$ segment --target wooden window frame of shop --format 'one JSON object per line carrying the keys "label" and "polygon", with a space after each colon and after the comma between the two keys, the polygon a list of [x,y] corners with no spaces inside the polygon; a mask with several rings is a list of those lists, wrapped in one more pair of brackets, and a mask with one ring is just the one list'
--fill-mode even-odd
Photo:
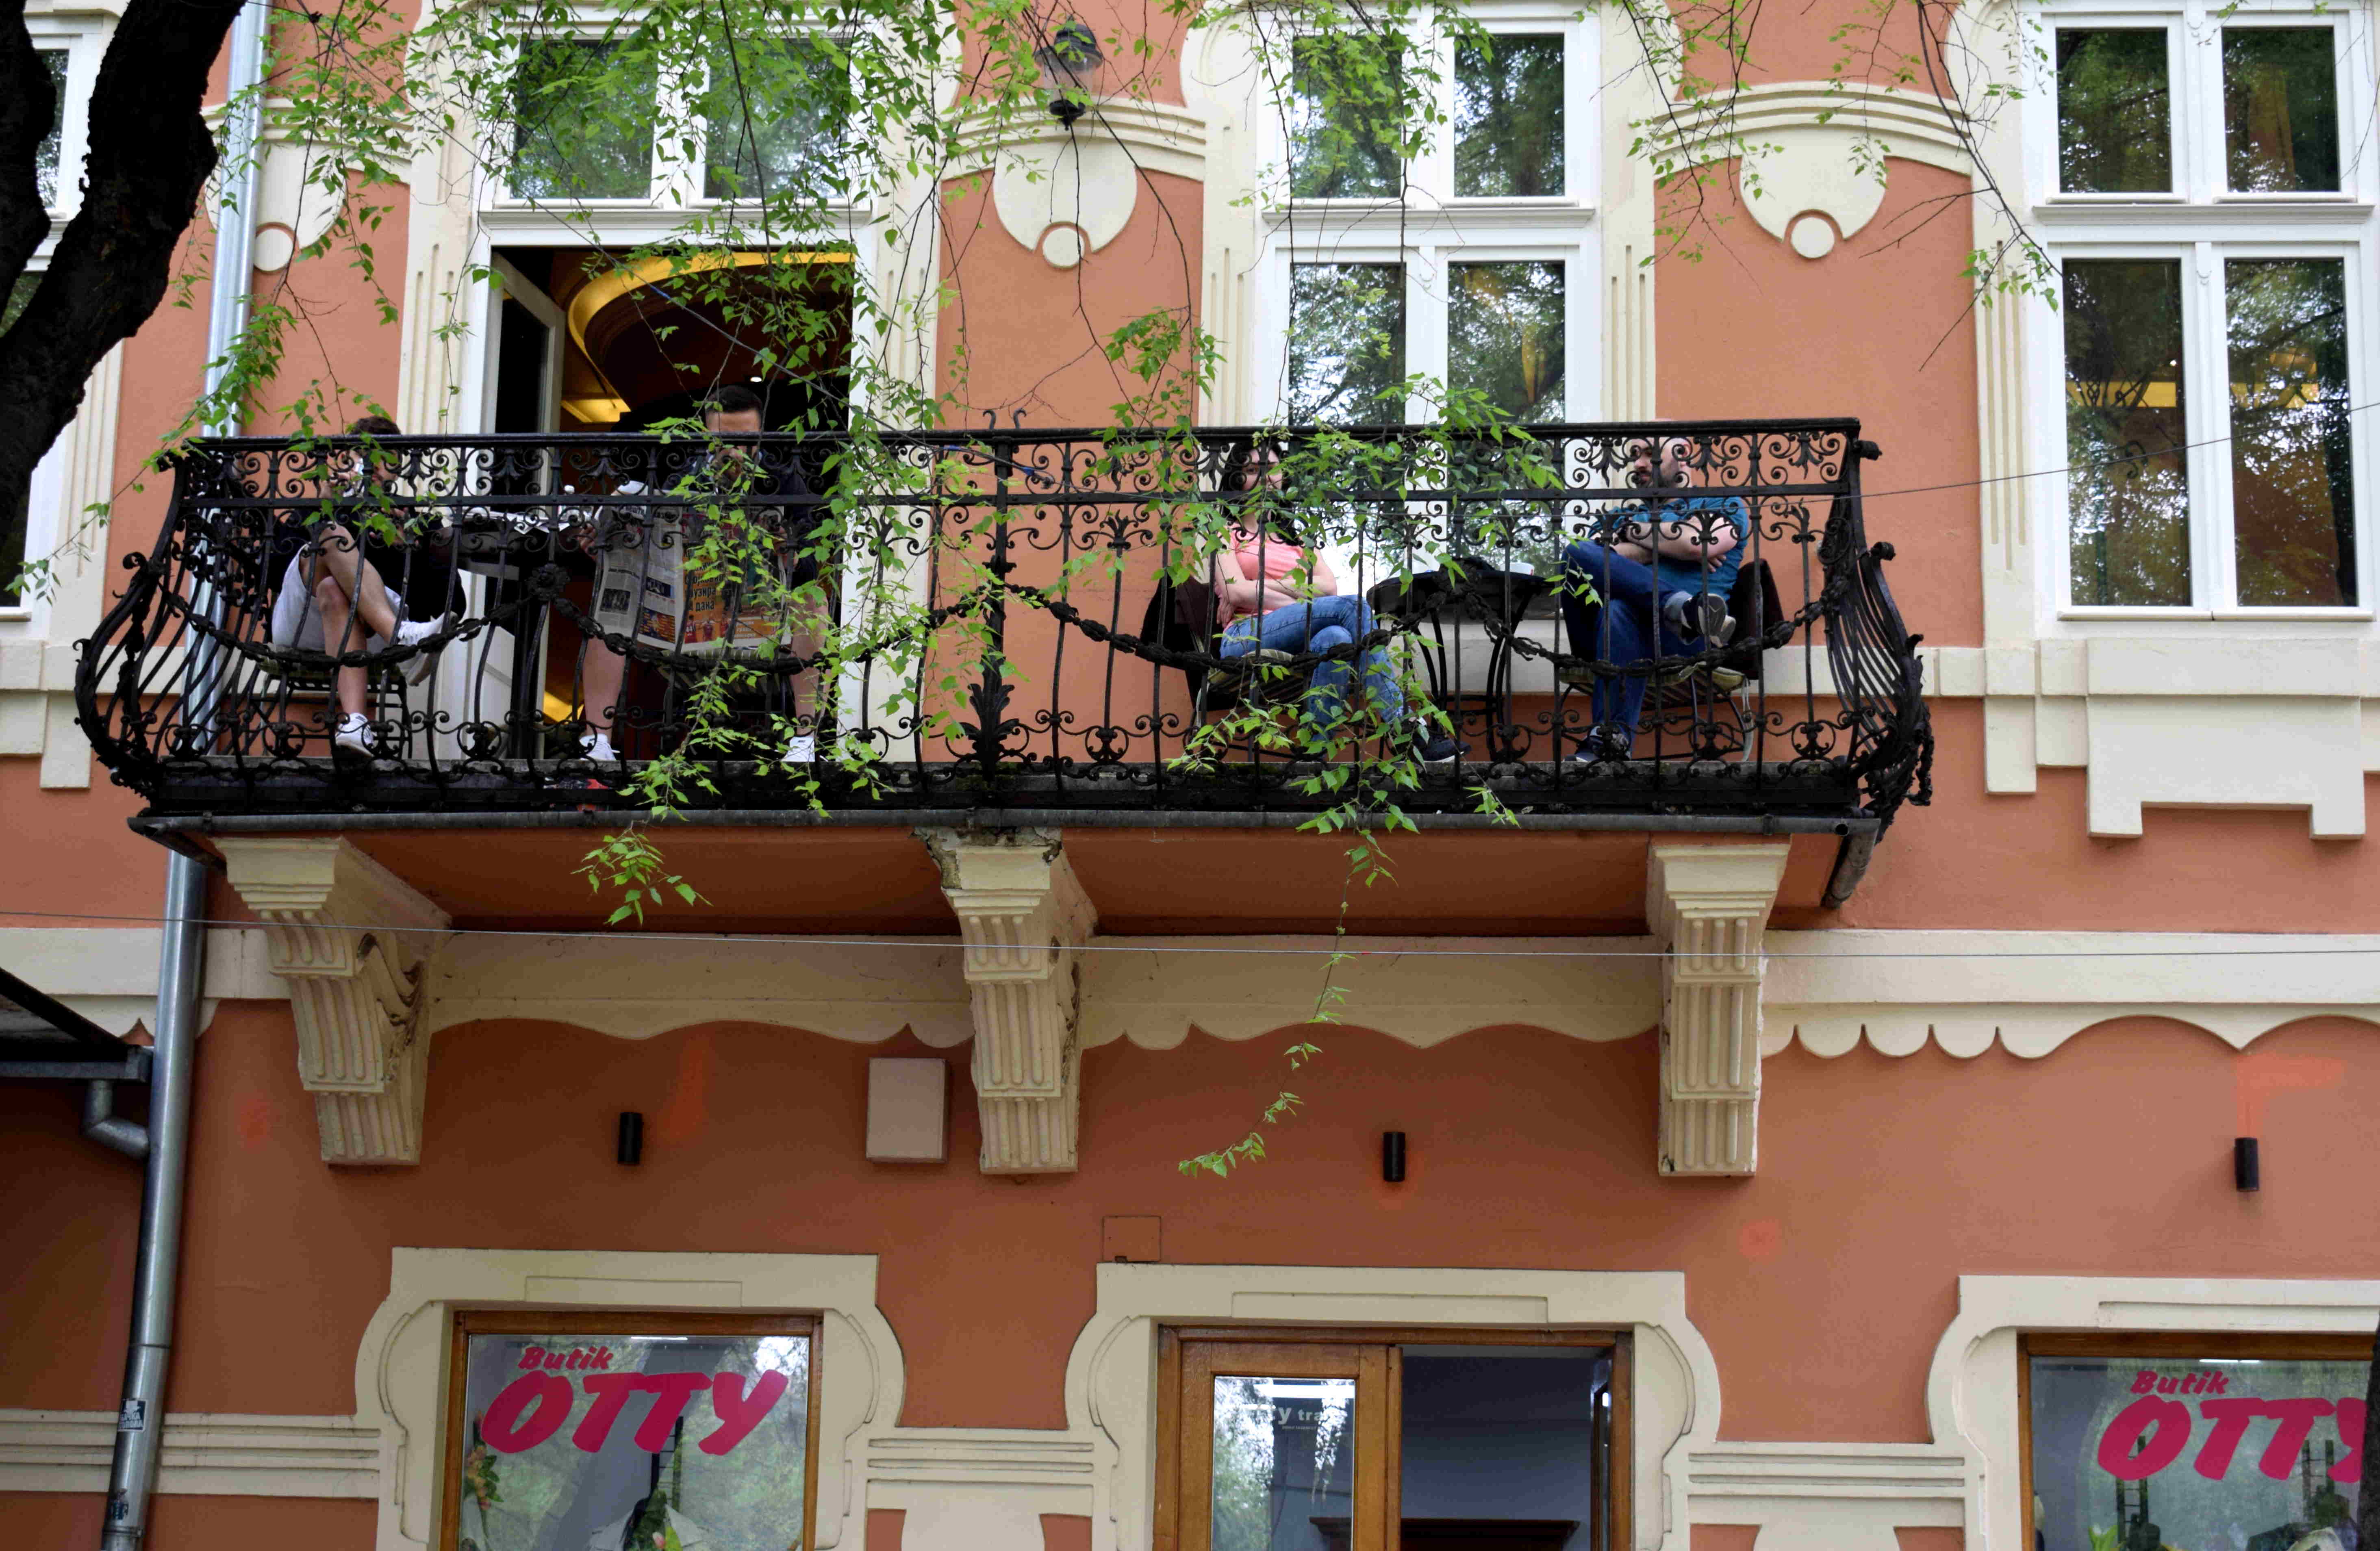
{"label": "wooden window frame of shop", "polygon": [[[1309,1349],[1295,1357],[1264,1358],[1285,1376],[1353,1376],[1358,1380],[1356,1496],[1373,1470],[1386,1476],[1374,1489],[1385,1503],[1382,1523],[1401,1521],[1401,1481],[1386,1469],[1386,1450],[1359,1447],[1367,1421],[1383,1439],[1394,1437],[1402,1421],[1397,1349],[1410,1344],[1608,1349],[1612,1352],[1609,1498],[1612,1548],[1632,1546],[1634,1475],[1633,1331],[1625,1327],[1585,1327],[1216,1326],[1182,1325],[1160,1327],[1153,1535],[1153,1551],[1189,1551],[1184,1509],[1193,1473],[1211,1490],[1211,1452],[1210,1436],[1194,1438],[1186,1428],[1185,1342],[1225,1348]],[[1378,1545],[1369,1539],[1355,1539],[1350,1551],[1398,1551],[1382,1537]],[[1377,1392],[1368,1404],[1364,1397],[1366,1377]],[[1290,1372],[1283,1363],[1312,1370],[1311,1375]],[[1194,1452],[1205,1462],[1193,1472]]]}
{"label": "wooden window frame of shop", "polygon": [[2370,1336],[2233,1331],[2195,1334],[2159,1332],[2062,1332],[2020,1333],[2017,1345],[2018,1467],[2023,1546],[2034,1545],[2031,1377],[2031,1359],[2037,1355],[2155,1359],[2228,1357],[2309,1361],[2375,1361],[2375,1341]]}
{"label": "wooden window frame of shop", "polygon": [[475,1335],[638,1336],[653,1335],[752,1337],[803,1335],[809,1342],[804,1449],[804,1492],[800,1545],[807,1551],[815,1545],[819,1466],[817,1445],[821,1369],[821,1320],[819,1315],[784,1314],[541,1311],[508,1306],[453,1310],[451,1316],[438,1517],[437,1551],[455,1551],[459,1535],[459,1490],[468,1381],[468,1339]]}

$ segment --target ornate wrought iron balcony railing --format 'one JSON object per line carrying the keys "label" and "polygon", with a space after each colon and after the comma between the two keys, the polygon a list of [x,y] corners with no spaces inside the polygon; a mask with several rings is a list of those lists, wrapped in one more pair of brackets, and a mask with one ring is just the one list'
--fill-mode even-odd
{"label": "ornate wrought iron balcony railing", "polygon": [[[1860,466],[1877,454],[1849,419],[1534,427],[1503,439],[1402,427],[1262,443],[1282,472],[1273,486],[1246,473],[1260,432],[1212,430],[1171,436],[1024,430],[914,434],[860,447],[833,438],[747,445],[774,490],[753,533],[821,562],[795,570],[783,557],[745,600],[810,575],[795,629],[701,628],[712,574],[720,448],[697,439],[590,435],[403,438],[374,443],[248,439],[201,443],[179,461],[165,527],[81,655],[78,705],[100,757],[160,814],[513,813],[628,804],[637,762],[678,749],[706,779],[682,789],[687,806],[880,812],[1310,812],[1346,800],[1332,763],[1378,757],[1379,741],[1269,747],[1259,722],[1293,726],[1311,675],[1384,666],[1441,710],[1463,751],[1390,796],[1408,814],[1475,812],[1486,790],[1512,808],[1659,829],[1708,815],[1875,832],[1925,790],[1932,743],[1916,654],[1861,522]],[[1584,612],[1585,640],[1563,629],[1563,552],[1643,515],[1645,438],[1672,441],[1684,481],[1654,514],[1706,534],[1745,517],[1726,643],[1658,633],[1637,661],[1614,634],[1621,605]],[[1284,655],[1241,655],[1214,630],[1219,536],[1265,505],[1281,506],[1368,606],[1361,635]],[[440,627],[417,645],[347,637],[304,648],[290,563],[341,514],[373,540],[386,583]],[[334,749],[339,669],[360,670],[372,725],[365,751]],[[626,660],[607,762],[586,757],[591,683],[609,694],[604,654]],[[810,733],[824,758],[789,766],[775,750]],[[1633,679],[1645,690],[1630,747],[1619,734]],[[1231,739],[1208,733],[1234,704]]]}

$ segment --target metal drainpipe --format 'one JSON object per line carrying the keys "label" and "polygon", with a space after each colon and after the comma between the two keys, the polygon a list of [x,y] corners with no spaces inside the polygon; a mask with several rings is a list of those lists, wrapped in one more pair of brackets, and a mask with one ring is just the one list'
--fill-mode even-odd
{"label": "metal drainpipe", "polygon": [[[205,964],[206,866],[196,858],[178,854],[169,857],[157,1001],[144,1180],[130,1334],[103,1533],[101,1551],[138,1551],[143,1545],[162,1450],[165,1387],[172,1349],[199,1015]],[[266,11],[263,4],[241,6],[229,35],[228,110],[224,150],[226,199],[219,209],[209,318],[207,388],[220,387],[227,356],[247,321],[255,213]],[[185,721],[202,726],[212,716],[219,684],[212,641],[201,637],[190,652],[183,689]],[[236,409],[210,428],[218,434],[237,433],[238,416]],[[87,1097],[87,1117],[104,1101],[96,1084]],[[200,605],[211,611],[221,605],[210,598]]]}

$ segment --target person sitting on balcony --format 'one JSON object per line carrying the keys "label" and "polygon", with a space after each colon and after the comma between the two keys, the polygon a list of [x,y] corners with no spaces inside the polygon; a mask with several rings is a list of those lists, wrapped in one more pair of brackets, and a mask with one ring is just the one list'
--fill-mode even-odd
{"label": "person sitting on balcony", "polygon": [[[739,441],[715,444],[699,475],[703,484],[738,503],[754,533],[766,536],[774,549],[774,576],[767,564],[747,555],[724,559],[728,616],[737,617],[746,594],[791,593],[820,577],[820,566],[812,551],[817,523],[814,508],[770,503],[809,496],[808,485],[792,459],[755,451]],[[613,739],[626,660],[602,640],[589,637],[582,656],[584,714],[589,730],[580,740],[589,758],[608,763],[618,757]],[[700,407],[705,428],[714,437],[758,437],[764,430],[763,400],[748,386],[729,383],[709,394]],[[783,605],[795,623],[784,643],[788,650],[805,657],[816,655],[827,623],[814,607],[796,598]],[[799,728],[803,704],[817,705],[817,671],[813,666],[790,679],[788,713]],[[807,766],[816,759],[815,732],[797,729],[789,738],[782,762]],[[698,509],[690,513],[677,541],[695,547],[703,540],[704,514]],[[624,488],[623,493],[640,491],[638,485]]]}
{"label": "person sitting on balcony", "polygon": [[[1214,557],[1219,655],[1228,660],[1260,651],[1281,653],[1322,652],[1354,644],[1376,630],[1374,615],[1363,598],[1339,593],[1340,581],[1327,558],[1286,530],[1279,454],[1268,447],[1239,448],[1224,472],[1224,488],[1244,493],[1245,504],[1232,527],[1231,543]],[[1426,763],[1450,762],[1460,750],[1450,737],[1428,737],[1406,724],[1402,686],[1386,650],[1367,647],[1351,662],[1343,659],[1323,660],[1314,666],[1304,707],[1305,737],[1311,746],[1326,744],[1346,733],[1348,685],[1359,666],[1372,708],[1393,740],[1414,746]]]}
{"label": "person sitting on balcony", "polygon": [[[393,541],[379,530],[388,515],[375,519],[377,493],[384,491],[398,470],[396,454],[370,445],[378,439],[403,434],[395,422],[384,417],[368,415],[351,423],[346,434],[367,439],[367,452],[355,459],[341,509],[334,513],[288,563],[273,605],[270,634],[275,647],[338,654],[416,645],[446,624],[443,612],[417,622],[407,618],[407,596],[387,580],[393,576],[422,595],[443,599],[453,581],[453,560],[433,544]],[[332,755],[342,761],[371,758],[375,744],[367,711],[369,686],[366,668],[343,664],[334,673],[334,698],[340,716],[333,733]],[[425,675],[434,659],[426,652],[417,659],[410,676],[416,682]]]}
{"label": "person sitting on balcony", "polygon": [[[1649,493],[1646,501],[1618,506],[1597,520],[1602,538],[1577,540],[1564,552],[1561,600],[1572,655],[1623,668],[1661,657],[1690,657],[1729,642],[1736,626],[1726,607],[1751,529],[1750,513],[1740,497]],[[1589,695],[1593,724],[1575,757],[1585,760],[1628,757],[1648,682],[1642,673],[1597,678]],[[1688,486],[1685,438],[1668,437],[1631,442],[1632,482],[1649,492],[1665,492]]]}

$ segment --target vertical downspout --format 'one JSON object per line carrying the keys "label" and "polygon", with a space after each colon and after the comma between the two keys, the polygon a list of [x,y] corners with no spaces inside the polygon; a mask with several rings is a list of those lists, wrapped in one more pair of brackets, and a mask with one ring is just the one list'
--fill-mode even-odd
{"label": "vertical downspout", "polygon": [[[204,975],[206,869],[198,860],[176,853],[169,857],[154,1034],[145,1174],[129,1341],[101,1545],[102,1551],[139,1551],[144,1543],[162,1449],[165,1387],[172,1349],[199,1015]],[[207,346],[207,389],[216,391],[225,378],[228,354],[247,321],[255,213],[266,6],[242,6],[230,31],[227,105],[223,156],[225,198],[218,210]],[[202,726],[212,719],[218,686],[213,642],[203,636],[191,645],[182,693],[186,724]],[[219,435],[239,430],[236,407],[209,428]],[[220,609],[219,600],[195,600],[208,612]]]}

